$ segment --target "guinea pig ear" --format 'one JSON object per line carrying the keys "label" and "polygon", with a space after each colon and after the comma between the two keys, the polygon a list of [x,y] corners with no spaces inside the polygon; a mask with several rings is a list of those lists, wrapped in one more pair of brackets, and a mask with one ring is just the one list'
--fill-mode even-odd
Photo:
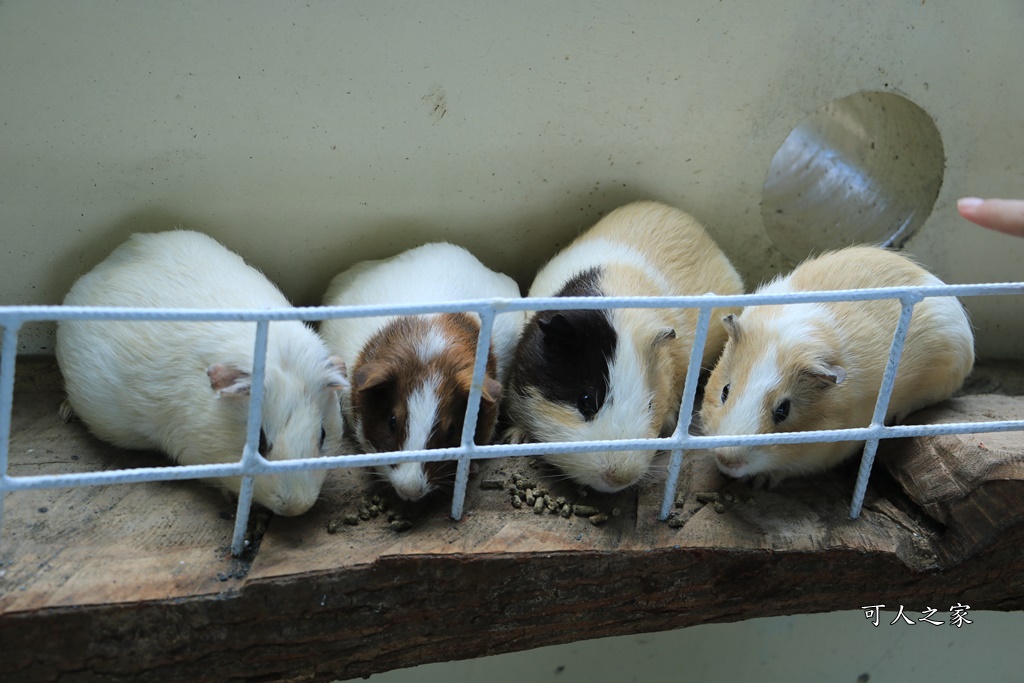
{"label": "guinea pig ear", "polygon": [[502,386],[500,382],[490,377],[485,376],[482,389],[482,400],[489,403],[496,403],[500,400],[502,392]]}
{"label": "guinea pig ear", "polygon": [[355,370],[351,379],[352,388],[356,391],[362,391],[376,387],[385,383],[388,379],[387,367],[381,363],[369,362],[360,366]]}
{"label": "guinea pig ear", "polygon": [[734,314],[727,314],[722,320],[725,329],[729,338],[737,342],[740,335],[739,322]]}
{"label": "guinea pig ear", "polygon": [[211,388],[222,397],[232,397],[249,396],[251,388],[252,379],[249,371],[235,364],[218,363],[207,367],[207,374],[210,380]]}
{"label": "guinea pig ear", "polygon": [[350,388],[350,383],[347,377],[347,371],[345,362],[336,356],[331,356],[327,362],[328,375],[327,377],[326,388],[333,390],[346,390]]}
{"label": "guinea pig ear", "polygon": [[806,370],[805,373],[816,381],[821,383],[823,388],[834,385],[841,384],[847,377],[846,371],[843,367],[823,361]]}
{"label": "guinea pig ear", "polygon": [[651,344],[652,348],[655,348],[665,342],[676,339],[676,333],[674,329],[670,327],[661,329],[654,337]]}
{"label": "guinea pig ear", "polygon": [[556,313],[547,317],[538,317],[538,325],[544,336],[544,341],[549,344],[570,345],[576,342],[578,335],[577,331],[570,321],[562,313]]}

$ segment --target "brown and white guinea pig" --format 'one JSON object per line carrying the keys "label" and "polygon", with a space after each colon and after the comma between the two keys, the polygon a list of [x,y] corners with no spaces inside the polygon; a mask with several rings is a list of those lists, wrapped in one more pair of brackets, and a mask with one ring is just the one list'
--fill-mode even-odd
{"label": "brown and white guinea pig", "polygon": [[[96,436],[121,448],[162,450],[180,464],[238,462],[245,442],[256,323],[218,322],[64,321],[57,326],[56,356],[63,375],[70,407]],[[64,305],[193,308],[291,308],[289,302],[272,282],[214,239],[197,232],[179,230],[160,233],[134,235],[71,287]],[[282,321],[269,324],[260,452],[270,460],[306,458],[339,452],[343,431],[338,392],[347,382],[341,362],[330,358],[317,334],[299,321]],[[255,477],[254,500],[280,515],[298,515],[308,510],[318,498],[325,471],[303,471]],[[241,479],[231,476],[210,481],[237,494]]]}
{"label": "brown and white guinea pig", "polygon": [[[320,330],[329,348],[348,364],[352,386],[343,410],[358,442],[366,453],[456,447],[460,444],[480,326],[476,313],[443,313],[417,316],[394,316],[324,320]],[[465,249],[448,243],[430,243],[385,260],[363,262],[333,278],[323,300],[324,305],[363,305],[408,304],[493,298],[521,298],[519,287],[510,277],[491,271]],[[505,372],[526,318],[524,311],[499,314],[495,319],[475,437],[478,445],[492,442]],[[407,463],[377,468],[380,475],[390,482],[400,497],[415,502],[453,478],[455,462]]]}
{"label": "brown and white guinea pig", "polygon": [[[510,426],[505,438],[513,442],[573,441],[656,437],[670,434],[675,427],[697,318],[697,309],[615,309],[607,310],[544,310],[531,316],[516,352],[505,398]],[[571,296],[659,296],[743,293],[742,279],[700,223],[686,213],[663,204],[648,201],[629,204],[610,213],[551,260],[538,273],[528,295],[532,297]],[[636,484],[649,472],[654,451],[611,451],[545,456],[571,479],[601,492],[615,492]],[[703,354],[704,366],[710,368],[720,352],[726,336],[720,317],[731,309],[715,309]]]}
{"label": "brown and white guinea pig", "polygon": [[[871,420],[901,305],[897,300],[753,306],[725,320],[729,336],[722,356],[708,380],[700,417],[704,435],[737,435],[867,427]],[[963,307],[955,297],[926,298],[915,306],[886,417],[887,424],[897,423],[913,411],[950,397],[962,384],[974,365],[973,332]],[[941,281],[905,256],[872,246],[857,246],[830,252],[802,263],[793,272],[758,289],[759,293],[941,285]],[[719,448],[713,450],[720,471],[732,477],[753,477],[757,483],[774,483],[786,477],[828,469],[856,452],[864,442],[842,442]]]}

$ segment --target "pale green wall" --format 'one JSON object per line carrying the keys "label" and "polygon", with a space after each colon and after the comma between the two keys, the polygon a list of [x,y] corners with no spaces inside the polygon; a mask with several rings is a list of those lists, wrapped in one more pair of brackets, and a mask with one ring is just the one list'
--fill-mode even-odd
{"label": "pale green wall", "polygon": [[[1019,1],[840,3],[800,0],[597,2],[151,2],[7,0],[0,7],[0,224],[3,234],[0,303],[58,303],[73,280],[133,230],[165,229],[180,223],[210,232],[268,272],[297,303],[316,303],[330,275],[360,258],[383,256],[431,239],[456,240],[527,285],[534,268],[600,212],[637,197],[653,197],[680,205],[704,220],[751,284],[787,266],[764,235],[758,203],[771,156],[793,127],[824,103],[864,89],[905,94],[933,116],[944,139],[948,171],[932,217],[908,248],[943,278],[953,282],[1016,280],[1024,243],[983,232],[958,219],[953,205],[958,195],[1024,195],[1023,6]],[[1024,328],[1021,301],[970,302],[983,356],[1020,355]],[[23,332],[25,350],[50,352],[51,328],[46,325]]]}

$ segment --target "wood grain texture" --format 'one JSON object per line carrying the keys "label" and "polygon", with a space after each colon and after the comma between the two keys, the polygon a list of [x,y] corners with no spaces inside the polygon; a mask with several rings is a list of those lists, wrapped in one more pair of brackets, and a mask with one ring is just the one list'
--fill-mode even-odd
{"label": "wood grain texture", "polygon": [[[999,448],[986,434],[981,459],[962,455],[972,436],[910,441],[881,454],[860,520],[846,517],[856,467],[759,490],[721,477],[708,460],[695,453],[683,463],[676,529],[655,520],[661,497],[657,480],[617,495],[582,494],[548,470],[522,459],[484,462],[471,476],[466,517],[458,523],[447,518],[448,497],[441,495],[419,506],[403,506],[364,470],[333,471],[318,504],[302,518],[271,518],[256,552],[242,561],[227,556],[233,505],[212,488],[191,481],[10,494],[0,549],[0,659],[4,681],[223,681],[311,681],[345,679],[428,662],[474,657],[584,639],[783,614],[855,609],[872,604],[903,604],[920,610],[963,602],[977,609],[1024,609],[1024,532],[1017,460],[1021,435],[1002,435]],[[56,416],[60,382],[50,361],[19,364],[11,474],[164,463],[159,455],[118,452],[91,438],[81,424],[62,424]],[[508,484],[517,473],[559,496],[598,508],[610,516],[604,524],[512,507],[507,490],[483,490],[480,481],[496,479]],[[958,399],[921,419],[967,419],[970,410],[1000,420],[1022,409],[1017,398],[983,396]],[[353,527],[341,521],[375,496],[414,524],[409,531],[394,532],[384,512]],[[947,475],[936,478],[924,470],[938,461]],[[704,502],[706,493],[718,493],[719,506]]]}

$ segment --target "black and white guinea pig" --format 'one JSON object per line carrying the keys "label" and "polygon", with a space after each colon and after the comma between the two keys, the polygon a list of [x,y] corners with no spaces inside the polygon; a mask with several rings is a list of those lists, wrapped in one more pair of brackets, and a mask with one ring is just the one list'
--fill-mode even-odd
{"label": "black and white guinea pig", "polygon": [[[616,309],[579,311],[542,310],[531,317],[516,350],[505,399],[509,427],[505,439],[514,442],[547,442],[659,437],[671,433],[676,424],[697,315],[696,309]],[[659,296],[743,293],[741,277],[699,222],[686,213],[666,205],[650,201],[630,204],[611,212],[552,259],[538,272],[528,296]],[[636,484],[649,472],[655,451],[608,451],[545,456],[573,480],[603,492],[614,492]],[[713,365],[726,338],[721,318],[729,309],[715,309],[702,358],[705,368]]]}
{"label": "black and white guinea pig", "polygon": [[[720,360],[708,379],[700,419],[704,435],[737,435],[868,427],[871,421],[901,305],[891,300],[753,306],[725,320],[729,337]],[[955,297],[930,297],[916,304],[886,416],[887,424],[898,423],[911,412],[950,397],[962,384],[974,365],[973,331],[963,307]],[[942,285],[940,280],[905,256],[874,246],[857,246],[830,252],[802,263],[794,271],[761,287],[757,293],[771,293],[889,287]],[[774,483],[787,477],[827,470],[858,451],[864,441],[714,448],[718,468],[728,476]]]}
{"label": "black and white guinea pig", "polygon": [[[480,325],[478,315],[470,313],[446,313],[429,315],[325,320],[319,329],[329,348],[347,362],[352,386],[344,410],[359,445],[367,452],[377,452],[455,447],[460,443]],[[449,243],[430,243],[385,260],[363,262],[333,278],[323,300],[324,305],[362,305],[407,304],[492,298],[521,298],[518,286],[511,278],[488,269],[467,250]],[[491,345],[475,437],[478,445],[492,442],[505,373],[525,321],[525,312],[499,313],[494,322]],[[418,500],[453,478],[455,462],[406,463],[377,469],[403,500]]]}
{"label": "black and white guinea pig", "polygon": [[[160,449],[181,464],[239,462],[244,447],[256,324],[235,322],[63,321],[57,326],[56,353],[71,409],[96,436],[117,446],[133,449]],[[64,301],[64,305],[191,308],[288,308],[292,307],[276,286],[237,255],[204,234],[183,230],[150,234],[135,234],[74,284]],[[340,452],[343,427],[337,392],[347,386],[342,361],[330,358],[318,335],[299,321],[280,321],[269,325],[260,451],[269,460],[308,458]],[[279,515],[297,515],[309,509],[317,500],[325,474],[322,470],[257,476],[254,481],[254,499]],[[220,478],[211,482],[238,494],[240,478]]]}

